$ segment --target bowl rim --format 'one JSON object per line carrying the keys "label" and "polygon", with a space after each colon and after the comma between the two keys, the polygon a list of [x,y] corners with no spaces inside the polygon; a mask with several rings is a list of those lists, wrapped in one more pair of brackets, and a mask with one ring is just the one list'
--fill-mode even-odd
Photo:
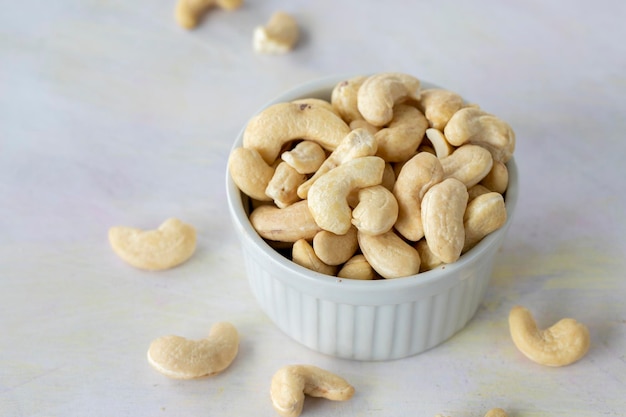
{"label": "bowl rim", "polygon": [[[505,206],[507,210],[507,218],[504,225],[484,238],[474,247],[465,253],[454,263],[440,265],[433,269],[409,276],[391,279],[369,280],[359,280],[332,276],[316,272],[301,266],[286,258],[268,244],[254,229],[248,219],[248,215],[244,206],[244,196],[235,184],[226,167],[226,188],[227,200],[232,219],[238,231],[246,238],[252,241],[268,261],[277,264],[280,268],[289,270],[294,276],[284,280],[292,282],[296,277],[310,284],[337,289],[337,284],[356,292],[379,290],[400,291],[425,287],[448,278],[456,280],[459,272],[469,264],[473,263],[486,250],[499,243],[507,232],[513,220],[519,194],[518,171],[514,156],[506,163],[509,173],[509,182],[505,197]],[[259,108],[255,114],[276,103],[305,98],[322,98],[329,99],[333,87],[340,82],[358,76],[358,74],[337,75],[320,78],[298,85],[275,97]],[[242,146],[247,121],[238,134],[230,150],[229,155],[236,148]],[[434,84],[421,80],[422,88],[441,88]]]}

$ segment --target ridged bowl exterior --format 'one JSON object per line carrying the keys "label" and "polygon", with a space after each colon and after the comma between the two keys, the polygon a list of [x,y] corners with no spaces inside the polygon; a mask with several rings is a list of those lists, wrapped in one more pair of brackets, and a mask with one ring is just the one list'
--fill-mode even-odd
{"label": "ridged bowl exterior", "polygon": [[[488,236],[454,263],[440,266],[432,270],[409,277],[387,280],[364,281],[343,279],[313,272],[290,261],[268,245],[253,229],[248,219],[248,199],[241,194],[227,173],[227,198],[235,229],[241,243],[245,267],[250,287],[261,308],[282,331],[298,342],[318,352],[342,358],[373,361],[397,359],[417,354],[442,343],[463,328],[474,315],[485,294],[491,276],[496,255],[507,233],[517,200],[517,171],[515,163],[512,159],[507,164],[509,171],[509,186],[506,195],[508,218],[504,226]],[[334,85],[347,77],[334,77],[316,81],[290,91],[266,105],[306,97],[329,98]],[[234,147],[242,146],[241,133],[235,142]]]}

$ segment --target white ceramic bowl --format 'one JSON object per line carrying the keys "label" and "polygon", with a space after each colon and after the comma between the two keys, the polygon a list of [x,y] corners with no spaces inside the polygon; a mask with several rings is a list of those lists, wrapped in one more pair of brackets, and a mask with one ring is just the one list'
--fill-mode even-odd
{"label": "white ceramic bowl", "polygon": [[[267,244],[255,231],[248,220],[248,198],[240,192],[228,174],[226,174],[227,200],[236,232],[241,242],[249,285],[261,308],[283,332],[302,344],[316,351],[338,357],[359,360],[388,360],[402,358],[422,352],[443,342],[463,328],[474,315],[485,294],[492,272],[495,258],[509,228],[517,200],[518,187],[516,166],[513,159],[508,162],[509,184],[505,200],[509,218],[505,225],[485,238],[457,261],[417,275],[397,279],[366,281],[343,279],[314,272],[291,262]],[[333,87],[339,82],[349,78],[345,76],[320,79],[295,88],[279,96],[264,106],[305,97],[329,99]],[[233,148],[242,146],[242,131],[236,139]],[[422,82],[424,89],[433,86]]]}

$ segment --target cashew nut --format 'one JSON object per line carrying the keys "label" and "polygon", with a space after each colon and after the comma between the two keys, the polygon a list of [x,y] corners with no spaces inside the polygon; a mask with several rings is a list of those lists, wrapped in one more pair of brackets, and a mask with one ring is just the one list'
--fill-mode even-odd
{"label": "cashew nut", "polygon": [[280,153],[282,148],[286,143],[297,139],[312,140],[328,150],[334,150],[345,136],[350,132],[349,126],[339,117],[334,113],[321,106],[315,106],[308,104],[301,104],[286,102],[269,106],[251,119],[244,130],[243,139],[244,148],[256,149],[268,164],[272,164]]}
{"label": "cashew nut", "polygon": [[375,126],[374,126],[362,119],[357,119],[349,123],[350,128],[353,130],[360,128],[366,129],[369,132],[373,135],[374,135],[382,128]]}
{"label": "cashew nut", "polygon": [[408,244],[392,230],[380,235],[367,235],[358,231],[358,239],[361,250],[366,259],[373,269],[383,277],[388,279],[397,278],[413,275],[418,273],[420,268],[420,258],[417,250]]}
{"label": "cashew nut", "polygon": [[501,408],[496,408],[489,410],[485,415],[485,417],[508,417],[506,411]]}
{"label": "cashew nut", "polygon": [[307,198],[309,190],[314,183],[322,176],[334,168],[346,162],[356,158],[367,156],[371,156],[375,154],[378,148],[377,142],[374,136],[368,131],[364,129],[356,129],[351,131],[345,136],[337,147],[322,164],[316,172],[303,184],[298,189],[298,195],[303,199]]}
{"label": "cashew nut", "polygon": [[341,117],[337,110],[333,107],[331,103],[326,100],[318,98],[309,97],[305,98],[302,98],[291,101],[292,103],[300,105],[304,104],[319,107],[324,108],[332,112],[338,116]]}
{"label": "cashew nut", "polygon": [[464,107],[464,101],[462,97],[456,93],[447,90],[435,88],[421,90],[420,98],[418,104],[418,108],[423,112],[431,127],[442,131],[454,113]]}
{"label": "cashew nut", "polygon": [[231,323],[221,322],[213,325],[207,338],[195,341],[173,335],[158,338],[152,342],[147,353],[148,362],[158,371],[169,377],[179,379],[188,379],[215,375],[226,369],[233,361],[238,354],[239,336],[237,330]]}
{"label": "cashew nut", "polygon": [[288,365],[279,369],[272,377],[270,393],[274,408],[282,417],[298,417],[302,411],[305,395],[324,398],[335,401],[347,401],[353,396],[355,390],[346,380],[328,371],[312,365]]}
{"label": "cashew nut", "polygon": [[216,5],[226,10],[233,10],[239,8],[243,2],[242,0],[178,0],[175,10],[175,18],[178,24],[184,28],[191,29],[197,26],[202,15],[210,8]]}
{"label": "cashew nut", "polygon": [[485,194],[491,192],[491,190],[484,186],[479,183],[469,188],[468,189],[469,198],[468,202],[479,196],[483,194]]}
{"label": "cashew nut", "polygon": [[390,163],[386,163],[384,172],[383,173],[383,178],[381,184],[382,186],[391,191],[393,191],[393,187],[395,186],[396,178],[396,177],[393,165]]}
{"label": "cashew nut", "polygon": [[399,209],[398,216],[395,227],[398,232],[407,239],[413,241],[417,241],[421,239],[424,234],[421,215],[421,202],[427,190],[432,186],[440,182],[443,178],[443,170],[440,162],[435,155],[425,152],[420,152],[404,164],[397,178],[393,189],[393,193],[397,200]]}
{"label": "cashew nut", "polygon": [[237,147],[231,152],[228,162],[228,169],[233,181],[241,191],[253,199],[260,201],[270,201],[273,199],[265,193],[266,189],[274,174],[275,168],[267,164],[256,150],[241,147]]}
{"label": "cashew nut", "polygon": [[445,263],[455,262],[460,257],[465,241],[463,218],[468,199],[468,193],[464,183],[454,178],[448,178],[432,186],[425,194],[421,204],[421,214],[424,231],[424,235],[429,247],[435,256]]}
{"label": "cashew nut", "polygon": [[515,147],[515,135],[510,125],[497,117],[486,112],[476,107],[466,107],[456,112],[451,118],[444,129],[444,134],[449,143],[454,146],[460,146],[466,143],[470,143],[482,146],[491,152],[493,159],[505,163],[511,158]]}
{"label": "cashew nut", "polygon": [[406,161],[415,154],[423,138],[428,125],[427,121],[423,114],[416,108],[405,104],[397,104],[393,110],[393,118],[387,127],[383,128],[374,135],[378,143],[378,150],[377,155],[389,162],[399,162]]}
{"label": "cashew nut", "polygon": [[378,235],[389,231],[394,225],[398,216],[398,204],[392,192],[380,184],[372,187],[363,188],[358,191],[358,203],[352,212],[352,223],[361,233],[373,235]]}
{"label": "cashew nut", "polygon": [[255,52],[267,54],[283,54],[292,50],[298,41],[299,37],[299,29],[297,21],[290,15],[284,12],[278,12],[274,13],[265,27],[261,26],[256,27],[253,34],[253,48]]}
{"label": "cashew nut", "polygon": [[196,247],[196,231],[191,225],[186,224],[175,218],[170,218],[161,224],[158,229],[145,231],[135,228],[120,226],[110,228],[108,233],[109,241],[114,252],[125,261],[134,267],[147,270],[165,270],[181,264],[188,260],[194,252]]}
{"label": "cashew nut", "polygon": [[360,87],[367,78],[366,76],[357,76],[339,83],[333,88],[331,95],[331,103],[336,110],[345,121],[350,124],[355,121],[364,119],[363,118],[358,109],[357,103],[358,91]]}
{"label": "cashew nut", "polygon": [[321,229],[317,224],[311,214],[306,200],[302,200],[281,209],[272,205],[262,205],[253,210],[249,217],[251,223],[253,227],[261,237],[268,240],[284,242],[294,242],[300,239],[312,239]]}
{"label": "cashew nut", "polygon": [[462,252],[464,253],[476,245],[479,241],[492,232],[500,228],[506,222],[507,214],[503,196],[496,192],[490,192],[481,195],[471,200],[467,205],[464,216],[465,240],[464,246]]}
{"label": "cashew nut", "polygon": [[328,265],[339,265],[344,263],[352,257],[358,249],[357,232],[356,228],[351,227],[345,235],[337,235],[333,233],[323,230],[317,233],[313,239],[313,247],[316,255],[321,261]]}
{"label": "cashew nut", "polygon": [[508,169],[506,165],[500,161],[494,161],[491,169],[489,173],[481,180],[480,184],[481,184],[490,190],[497,192],[503,195],[508,187]]}
{"label": "cashew nut", "polygon": [[425,131],[426,136],[428,140],[432,146],[436,155],[440,159],[450,156],[453,152],[454,148],[449,144],[444,135],[440,130],[434,128],[430,128]]}
{"label": "cashew nut", "polygon": [[302,174],[311,174],[318,170],[326,158],[326,155],[324,149],[316,143],[311,141],[302,141],[289,151],[283,152],[281,155],[281,159],[287,163],[297,171]]}
{"label": "cashew nut", "polygon": [[512,339],[517,348],[526,356],[533,361],[540,364],[550,366],[564,366],[575,362],[582,358],[588,351],[590,343],[589,330],[585,325],[571,318],[562,319],[550,327],[544,330],[539,330],[535,321],[530,311],[522,306],[516,306],[511,309],[509,316],[509,326]]}
{"label": "cashew nut", "polygon": [[341,268],[337,275],[340,278],[345,278],[363,280],[371,280],[375,279],[376,275],[375,271],[373,269],[362,254],[358,254],[349,259]]}
{"label": "cashew nut", "polygon": [[284,208],[300,200],[299,196],[297,194],[297,188],[306,181],[305,175],[301,174],[285,162],[281,162],[277,166],[273,176],[266,188],[265,193],[267,196],[273,199],[275,204],[280,208]]}
{"label": "cashew nut", "polygon": [[453,177],[465,184],[468,188],[478,183],[488,174],[492,167],[493,161],[491,154],[487,149],[477,145],[466,144],[457,148],[451,155],[440,160],[443,168],[445,178]]}
{"label": "cashew nut", "polygon": [[312,246],[304,239],[300,239],[293,244],[292,251],[292,261],[299,265],[311,270],[328,275],[335,275],[337,268],[333,265],[327,265],[317,256]]}
{"label": "cashew nut", "polygon": [[381,73],[371,76],[366,79],[358,90],[357,101],[358,109],[365,120],[375,126],[383,126],[389,123],[393,118],[393,109],[396,104],[409,99],[419,99],[421,83],[418,79],[410,75],[399,73]]}
{"label": "cashew nut", "polygon": [[420,239],[414,246],[418,253],[420,257],[420,272],[429,271],[442,264],[442,261],[433,253],[425,239]]}
{"label": "cashew nut", "polygon": [[321,176],[311,187],[308,193],[308,203],[309,209],[316,223],[323,229],[339,235],[346,233],[351,226],[352,213],[347,201],[348,196],[351,191],[380,184],[385,166],[385,161],[379,157],[367,156],[348,161]]}

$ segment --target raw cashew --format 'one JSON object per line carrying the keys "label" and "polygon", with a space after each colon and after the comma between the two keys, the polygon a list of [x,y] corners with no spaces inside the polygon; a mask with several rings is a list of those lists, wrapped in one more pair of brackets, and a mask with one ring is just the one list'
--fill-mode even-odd
{"label": "raw cashew", "polygon": [[425,131],[426,136],[433,148],[437,157],[440,159],[450,156],[453,152],[454,148],[449,144],[444,135],[440,130],[434,128],[430,128]]}
{"label": "raw cashew", "polygon": [[292,250],[292,261],[299,265],[311,270],[328,275],[335,275],[336,271],[336,266],[326,264],[318,258],[312,246],[304,239],[300,239],[294,243]]}
{"label": "raw cashew", "polygon": [[365,129],[373,135],[377,133],[381,128],[376,126],[374,126],[362,119],[357,119],[349,123],[350,128],[353,130],[358,129],[356,128],[361,128]]}
{"label": "raw cashew", "polygon": [[481,195],[473,199],[467,205],[464,216],[465,240],[464,246],[462,252],[464,253],[476,245],[479,241],[492,232],[500,228],[506,222],[507,214],[503,196],[496,192],[490,192]]}
{"label": "raw cashew", "polygon": [[362,120],[363,118],[358,109],[357,102],[358,91],[360,87],[367,78],[366,76],[357,76],[338,83],[333,89],[331,93],[331,103],[336,110],[348,124],[352,123],[353,121]]}
{"label": "raw cashew", "polygon": [[420,257],[420,272],[423,272],[434,269],[436,267],[442,264],[442,261],[432,252],[427,243],[425,239],[420,239],[414,247],[417,250]]}
{"label": "raw cashew", "polygon": [[274,408],[282,417],[298,417],[302,411],[305,395],[324,398],[335,401],[342,401],[349,400],[353,395],[355,390],[346,380],[326,370],[310,365],[288,365],[279,369],[272,377],[270,393]]}
{"label": "raw cashew", "polygon": [[464,107],[464,101],[462,97],[456,93],[447,90],[435,88],[422,90],[418,104],[419,109],[423,112],[431,127],[442,131],[454,113]]}
{"label": "raw cashew", "polygon": [[175,218],[169,218],[155,230],[144,231],[136,228],[117,226],[109,229],[108,236],[113,251],[122,259],[134,267],[147,270],[165,270],[181,264],[188,260],[194,253],[196,246],[196,231],[191,225],[186,224]]}
{"label": "raw cashew", "polygon": [[432,186],[440,182],[443,178],[443,170],[440,162],[437,157],[429,153],[421,152],[416,155],[404,164],[397,178],[393,189],[393,193],[397,200],[399,209],[398,216],[395,227],[398,232],[407,239],[413,241],[418,241],[423,237],[424,233],[421,215],[421,202],[427,190]]}
{"label": "raw cashew", "polygon": [[508,170],[507,166],[503,163],[499,161],[494,161],[492,168],[488,174],[484,177],[480,183],[481,184],[491,190],[499,193],[503,195],[508,187]]}
{"label": "raw cashew", "polygon": [[449,156],[440,160],[443,168],[445,178],[455,178],[464,183],[468,188],[473,186],[480,182],[490,171],[493,164],[493,160],[489,151],[481,146],[466,144],[458,148]]}
{"label": "raw cashew", "polygon": [[352,212],[352,223],[361,233],[373,235],[378,235],[386,232],[390,230],[396,222],[398,215],[398,204],[392,192],[380,184],[371,187],[363,188],[358,191],[358,203]]}
{"label": "raw cashew", "polygon": [[465,241],[463,218],[468,199],[468,193],[464,183],[454,178],[448,178],[439,183],[432,186],[425,194],[421,204],[421,214],[425,238],[433,254],[445,263],[455,262],[460,257]]}
{"label": "raw cashew", "polygon": [[298,24],[294,17],[284,12],[279,11],[273,14],[265,27],[261,26],[256,27],[253,34],[253,48],[255,52],[266,54],[283,54],[292,50],[298,41],[299,37],[299,29]]}
{"label": "raw cashew", "polygon": [[331,103],[326,100],[312,97],[305,98],[297,99],[290,102],[292,103],[300,105],[304,104],[309,105],[315,107],[320,107],[328,110],[332,112],[338,116],[342,117],[332,105]]}
{"label": "raw cashew", "polygon": [[340,270],[337,275],[340,278],[345,278],[363,280],[372,280],[376,277],[376,273],[371,266],[366,260],[364,255],[358,254],[349,259],[343,266]]}
{"label": "raw cashew", "polygon": [[303,184],[298,189],[298,195],[303,199],[307,198],[309,190],[314,183],[322,176],[334,168],[346,162],[356,158],[367,156],[372,156],[376,153],[378,145],[376,139],[371,133],[364,129],[355,129],[345,136],[337,147],[322,164],[312,177],[311,177]]}
{"label": "raw cashew", "polygon": [[511,336],[515,345],[523,354],[536,363],[549,366],[564,366],[576,362],[586,354],[589,348],[590,340],[588,328],[584,325],[571,318],[562,319],[552,326],[544,330],[539,330],[535,321],[529,310],[521,306],[516,306],[511,309],[509,316],[509,325]]}
{"label": "raw cashew", "polygon": [[491,190],[484,186],[480,184],[477,184],[467,189],[469,190],[468,191],[469,197],[468,201],[470,201],[479,196],[483,194],[485,194],[491,192]]}
{"label": "raw cashew", "polygon": [[508,417],[506,411],[500,408],[496,408],[489,410],[485,415],[485,417]]}
{"label": "raw cashew", "polygon": [[348,195],[353,190],[381,184],[385,163],[383,159],[373,156],[367,156],[348,161],[323,175],[312,185],[308,193],[308,203],[309,209],[316,223],[323,229],[340,235],[346,233],[351,226],[352,213],[347,201]]}
{"label": "raw cashew", "polygon": [[273,176],[268,185],[265,191],[266,195],[274,200],[274,203],[280,208],[284,208],[300,200],[299,196],[297,194],[297,188],[306,181],[305,175],[299,173],[286,162],[281,162],[277,166]]}
{"label": "raw cashew", "polygon": [[242,192],[252,198],[259,201],[270,201],[273,199],[265,193],[266,189],[274,174],[275,168],[267,164],[256,150],[240,147],[233,150],[229,156],[228,165],[228,169],[233,181]]}
{"label": "raw cashew", "polygon": [[358,249],[357,232],[356,228],[351,227],[345,235],[337,235],[333,233],[323,230],[317,233],[313,239],[313,247],[316,255],[321,261],[328,265],[339,265],[344,263],[352,257]]}
{"label": "raw cashew", "polygon": [[158,338],[152,342],[147,353],[148,362],[158,371],[169,377],[179,379],[188,379],[215,375],[226,369],[233,361],[238,354],[239,335],[236,329],[231,323],[221,322],[213,325],[207,338],[195,341],[178,336],[167,336]]}
{"label": "raw cashew", "polygon": [[393,109],[393,118],[387,127],[383,128],[376,133],[375,137],[378,143],[378,150],[377,155],[389,162],[401,162],[410,159],[416,152],[423,138],[428,125],[427,121],[423,114],[416,108],[405,104],[398,104]]}
{"label": "raw cashew", "polygon": [[297,171],[302,174],[311,174],[318,170],[326,158],[326,155],[324,149],[316,143],[311,141],[302,141],[289,151],[283,152],[281,155],[281,159],[287,163]]}
{"label": "raw cashew", "polygon": [[226,10],[233,10],[239,8],[243,2],[242,0],[178,0],[175,11],[175,19],[179,25],[187,29],[191,29],[197,26],[202,15],[210,8],[216,5]]}
{"label": "raw cashew", "polygon": [[488,113],[476,107],[467,107],[458,111],[453,115],[444,129],[444,134],[450,144],[454,146],[460,146],[466,143],[470,143],[482,146],[491,152],[493,159],[505,163],[511,158],[515,147],[515,135],[510,125],[495,116]]}
{"label": "raw cashew", "polygon": [[393,191],[393,187],[395,186],[396,178],[393,165],[389,163],[386,163],[384,172],[383,173],[383,178],[381,184],[384,187],[390,191]]}
{"label": "raw cashew", "polygon": [[244,130],[243,139],[244,148],[256,149],[268,164],[272,164],[280,153],[284,144],[297,139],[312,140],[328,150],[334,150],[345,136],[350,132],[349,126],[339,117],[334,113],[320,106],[315,106],[308,104],[286,103],[277,103],[265,109],[251,119]]}
{"label": "raw cashew", "polygon": [[317,224],[311,214],[306,200],[302,200],[282,209],[271,205],[262,205],[253,210],[249,217],[251,224],[260,236],[268,240],[284,242],[294,242],[300,239],[312,239],[321,229]]}
{"label": "raw cashew", "polygon": [[366,79],[358,90],[357,101],[358,109],[364,119],[375,126],[383,126],[389,123],[393,118],[393,109],[396,104],[406,100],[412,99],[417,100],[420,96],[420,90],[421,84],[419,80],[411,75],[399,73],[380,73],[371,76]]}
{"label": "raw cashew", "polygon": [[358,232],[358,239],[361,250],[366,259],[373,269],[386,279],[397,278],[413,275],[418,273],[420,268],[420,258],[417,250],[408,244],[392,230],[383,234],[374,236]]}

